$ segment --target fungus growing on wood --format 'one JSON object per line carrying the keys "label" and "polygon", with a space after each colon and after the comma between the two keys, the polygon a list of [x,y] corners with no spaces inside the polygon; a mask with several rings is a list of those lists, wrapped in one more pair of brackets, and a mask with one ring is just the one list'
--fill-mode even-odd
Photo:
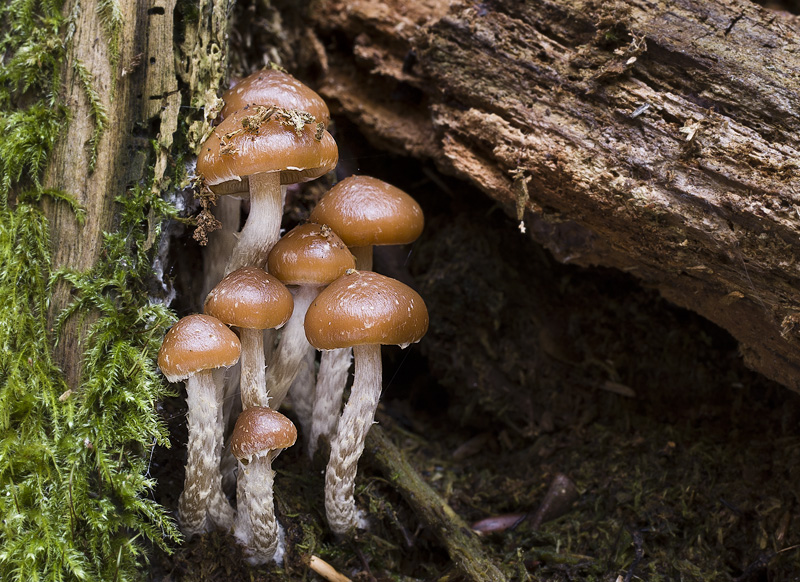
{"label": "fungus growing on wood", "polygon": [[355,373],[352,389],[331,444],[331,455],[327,466],[325,486],[325,508],[330,527],[337,534],[346,534],[360,525],[354,498],[354,488],[358,460],[363,452],[366,435],[373,421],[382,388],[382,370],[380,346],[384,344],[407,346],[420,340],[428,329],[428,314],[424,301],[414,290],[396,280],[368,271],[350,271],[323,290],[308,309],[305,322],[307,338],[312,345],[322,350],[352,347],[354,351]]}
{"label": "fungus growing on wood", "polygon": [[228,367],[236,363],[240,354],[240,342],[237,336],[219,320],[207,315],[191,315],[181,319],[167,333],[158,354],[158,366],[170,382],[186,380],[188,415],[188,454],[184,489],[179,500],[179,520],[182,529],[188,536],[209,531],[215,526],[226,531],[233,525],[234,511],[225,497],[221,486],[220,461],[223,442],[222,406],[222,387],[215,384],[212,375],[214,369]]}
{"label": "fungus growing on wood", "polygon": [[313,180],[333,169],[338,161],[338,149],[331,135],[308,113],[274,107],[257,106],[235,112],[223,121],[201,147],[197,162],[197,172],[208,186],[218,194],[239,194],[249,190],[250,200],[250,212],[226,271],[230,272],[242,266],[265,266],[267,254],[279,237],[283,208],[281,185]]}
{"label": "fungus growing on wood", "polygon": [[238,542],[244,546],[248,562],[252,565],[262,564],[272,559],[280,563],[283,553],[279,525],[275,517],[273,495],[274,473],[270,465],[281,451],[295,443],[297,435],[296,428],[290,420],[278,412],[266,407],[253,407],[243,411],[237,420],[231,439],[231,451],[240,463],[237,487],[237,513],[234,534]]}
{"label": "fungus growing on wood", "polygon": [[243,408],[270,405],[266,388],[263,330],[281,327],[288,321],[293,311],[293,299],[288,289],[274,276],[257,267],[242,267],[224,277],[220,282],[207,296],[203,310],[226,324],[238,327],[241,338],[242,349],[241,358],[241,396]]}
{"label": "fungus growing on wood", "polygon": [[304,355],[311,348],[305,336],[304,321],[309,304],[315,299],[322,288],[355,267],[354,258],[342,240],[328,226],[309,223],[295,227],[277,242],[268,255],[268,270],[293,290],[295,309],[284,329],[276,351],[274,351],[266,386],[274,408],[278,408],[297,374]]}
{"label": "fungus growing on wood", "polygon": [[239,110],[254,106],[275,106],[287,109],[307,112],[327,128],[330,123],[330,112],[324,100],[314,91],[290,74],[277,68],[267,68],[258,71],[241,80],[230,89],[223,93],[222,98],[225,103],[219,115],[223,119]]}
{"label": "fungus growing on wood", "polygon": [[338,183],[322,197],[310,215],[310,221],[330,226],[351,249],[356,258],[356,268],[363,271],[372,269],[372,246],[377,245],[408,244],[417,239],[423,230],[424,220],[422,209],[414,199],[402,190],[378,179],[367,176],[351,176]]}
{"label": "fungus growing on wood", "polygon": [[[408,244],[417,239],[423,230],[424,222],[423,210],[414,199],[403,191],[385,182],[369,176],[350,176],[337,184],[323,196],[311,214],[310,220],[329,225],[350,248],[356,259],[356,268],[363,271],[372,270],[374,245]],[[352,349],[346,348],[324,352],[321,359],[312,414],[312,428],[309,440],[309,454],[313,457],[319,437],[331,438],[338,416],[349,371]]]}

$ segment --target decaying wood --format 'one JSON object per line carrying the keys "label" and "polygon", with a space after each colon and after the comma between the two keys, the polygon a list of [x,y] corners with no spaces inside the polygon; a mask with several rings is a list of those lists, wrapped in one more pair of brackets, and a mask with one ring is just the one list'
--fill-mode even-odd
{"label": "decaying wood", "polygon": [[[155,118],[162,150],[155,163],[156,176],[163,176],[180,103],[172,53],[174,0],[149,0],[145,2],[120,2],[119,58],[112,54],[109,28],[103,25],[97,2],[65,2],[64,12],[77,15],[64,68],[63,100],[70,109],[70,123],[55,146],[45,176],[45,186],[73,195],[86,211],[85,223],[79,224],[72,209],[57,203],[46,203],[45,210],[51,225],[53,268],[87,271],[100,259],[104,232],[113,230],[116,197],[144,178],[150,141],[156,137],[148,122]],[[66,323],[56,345],[55,356],[71,386],[76,387],[79,381],[81,356],[85,349],[83,342],[92,319],[76,317]],[[71,299],[71,290],[67,284],[56,286],[50,305],[49,318],[51,325]],[[91,163],[93,152],[91,141],[99,120],[88,97],[92,90],[107,118],[97,146],[95,167]],[[86,73],[82,78],[77,72],[81,69]]]}
{"label": "decaying wood", "polygon": [[796,390],[800,390],[800,261],[800,182],[797,159],[800,148],[800,50],[797,19],[742,0],[621,1],[555,0],[465,2],[378,0],[326,0],[315,11],[315,29],[325,53],[323,94],[381,147],[435,162],[440,169],[465,179],[518,214],[522,227],[566,263],[610,266],[630,272],[674,302],[701,314],[733,333],[749,366]]}

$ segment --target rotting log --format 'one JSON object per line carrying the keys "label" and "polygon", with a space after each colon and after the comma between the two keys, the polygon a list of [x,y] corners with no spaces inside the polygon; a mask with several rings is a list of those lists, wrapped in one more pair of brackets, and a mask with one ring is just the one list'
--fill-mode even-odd
{"label": "rotting log", "polygon": [[728,330],[737,340],[748,366],[796,390],[800,390],[800,315],[799,276],[800,182],[797,159],[800,146],[800,51],[798,18],[740,0],[623,1],[553,0],[467,2],[376,0],[323,0],[314,11],[315,32],[326,53],[318,61],[324,72],[323,94],[379,147],[434,162],[439,169],[470,182],[517,214],[521,227],[562,261],[582,265],[602,265],[628,271],[672,301],[697,312]]}

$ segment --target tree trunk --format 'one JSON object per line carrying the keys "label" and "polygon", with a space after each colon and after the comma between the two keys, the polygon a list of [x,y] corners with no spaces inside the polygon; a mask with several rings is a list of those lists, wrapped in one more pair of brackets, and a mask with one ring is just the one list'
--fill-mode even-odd
{"label": "tree trunk", "polygon": [[[116,208],[114,200],[136,185],[146,184],[157,194],[168,181],[168,164],[195,151],[173,151],[173,138],[177,130],[182,99],[191,105],[180,117],[186,125],[187,147],[197,149],[215,116],[220,87],[225,78],[227,61],[227,29],[231,3],[227,0],[199,0],[190,17],[181,18],[183,45],[175,47],[176,0],[124,0],[118,3],[119,15],[105,14],[99,2],[83,3],[67,0],[63,13],[76,15],[63,72],[62,101],[70,108],[70,123],[53,149],[44,178],[44,186],[74,195],[85,210],[85,222],[79,223],[72,208],[45,200],[45,210],[51,225],[53,269],[88,271],[101,259],[104,232],[113,230]],[[76,387],[80,380],[82,351],[93,316],[84,314],[68,319],[55,340],[55,356],[71,387]],[[51,329],[65,306],[72,300],[70,287],[62,282],[54,289],[48,316]],[[147,244],[155,242],[152,234]],[[151,224],[153,234],[158,225]],[[179,77],[183,84],[179,91]]]}
{"label": "tree trunk", "polygon": [[[79,223],[73,210],[64,204],[45,201],[45,210],[51,226],[53,268],[86,271],[96,264],[102,253],[103,233],[111,231],[114,224],[115,198],[145,178],[151,141],[159,133],[159,143],[168,148],[177,125],[177,114],[180,103],[173,59],[173,13],[176,0],[121,1],[118,25],[104,24],[98,2],[82,2],[76,11],[77,0],[69,0],[64,7],[65,13],[77,15],[64,69],[61,100],[70,108],[70,123],[54,147],[44,178],[44,186],[72,194],[85,210],[85,222]],[[83,341],[93,318],[77,316],[66,322],[56,342],[55,356],[71,387],[76,387],[80,379]],[[51,329],[59,314],[71,301],[71,288],[62,282],[54,289],[48,316]],[[166,158],[163,154],[156,163],[156,172],[163,176]]]}
{"label": "tree trunk", "polygon": [[795,390],[800,390],[800,303],[796,287],[800,273],[800,183],[797,159],[800,142],[800,55],[796,35],[798,19],[741,0],[683,1],[495,0],[479,3],[373,1],[323,1],[315,13],[315,28],[325,52],[319,61],[327,73],[321,92],[380,146],[433,162],[443,171],[470,181],[519,218],[521,228],[567,263],[609,266],[630,272],[674,302],[701,314],[733,333],[749,366]]}

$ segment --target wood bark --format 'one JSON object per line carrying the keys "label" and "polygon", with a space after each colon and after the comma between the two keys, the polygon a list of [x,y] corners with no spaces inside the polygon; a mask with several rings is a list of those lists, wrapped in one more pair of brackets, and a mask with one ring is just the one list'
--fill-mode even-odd
{"label": "wood bark", "polygon": [[[62,100],[70,110],[70,121],[53,150],[44,178],[46,187],[63,191],[75,197],[85,211],[85,222],[80,224],[71,208],[63,204],[45,202],[45,211],[51,225],[52,265],[54,270],[65,268],[82,272],[91,269],[102,256],[103,233],[114,229],[115,198],[124,195],[127,189],[145,179],[147,163],[155,164],[156,186],[166,170],[167,152],[177,125],[177,114],[180,103],[173,56],[173,15],[175,0],[120,1],[121,19],[116,35],[102,20],[98,1],[68,0],[64,7],[65,13],[77,15],[63,71]],[[55,343],[55,356],[72,388],[79,384],[85,336],[94,318],[75,316],[67,321]],[[66,283],[55,286],[48,315],[50,326],[72,299],[72,290]],[[91,90],[95,93],[106,118],[96,151],[96,162],[92,165],[93,150],[91,142],[99,120],[89,96]],[[162,149],[154,161],[150,140],[157,138]],[[82,68],[88,74],[82,78],[78,70]],[[117,42],[118,54],[111,48]]]}
{"label": "wood bark", "polygon": [[566,263],[611,266],[631,273],[675,303],[698,312],[728,330],[739,342],[747,365],[795,390],[800,390],[800,261],[800,182],[797,159],[800,148],[800,49],[797,18],[741,0],[618,1],[552,0],[466,2],[378,0],[324,0],[313,16],[325,81],[320,91],[381,147],[435,162],[439,169],[470,182],[516,213],[528,233]]}

